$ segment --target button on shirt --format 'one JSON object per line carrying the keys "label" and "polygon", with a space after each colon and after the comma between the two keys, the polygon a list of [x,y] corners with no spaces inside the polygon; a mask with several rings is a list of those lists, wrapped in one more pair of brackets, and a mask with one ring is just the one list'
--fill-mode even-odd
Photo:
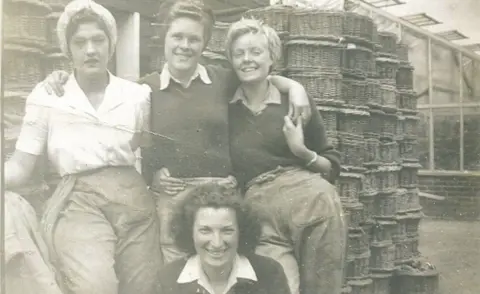
{"label": "button on shirt", "polygon": [[69,78],[64,87],[66,93],[60,98],[48,94],[43,87],[37,85],[27,99],[25,116],[21,132],[16,145],[18,150],[31,154],[38,155],[42,154],[46,145],[49,159],[53,164],[61,176],[82,172],[108,166],[133,166],[136,161],[135,151],[142,143],[142,137],[148,130],[150,110],[150,87],[118,78],[109,73],[109,83],[106,88],[102,104],[95,110],[84,93],[79,86],[73,74]]}
{"label": "button on shirt", "polygon": [[[189,258],[184,267],[177,280],[177,283],[190,283],[196,281],[201,288],[198,289],[205,291],[196,291],[200,293],[218,294],[213,291],[213,288],[209,282],[201,266],[200,256],[196,255]],[[248,259],[243,256],[237,255],[234,261],[234,264],[225,289],[222,294],[230,293],[232,289],[238,281],[238,279],[244,279],[257,282],[257,277],[253,268]]]}

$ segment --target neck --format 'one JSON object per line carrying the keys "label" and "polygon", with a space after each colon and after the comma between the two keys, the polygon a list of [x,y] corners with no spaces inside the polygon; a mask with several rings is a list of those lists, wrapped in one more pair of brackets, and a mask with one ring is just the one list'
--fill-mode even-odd
{"label": "neck", "polygon": [[231,266],[228,268],[213,268],[206,266],[208,267],[203,267],[203,270],[208,279],[211,284],[216,284],[227,283],[233,266]]}
{"label": "neck", "polygon": [[177,80],[183,83],[186,83],[191,79],[195,72],[197,66],[190,68],[192,69],[184,70],[180,70],[176,69],[171,66],[168,67],[171,75]]}
{"label": "neck", "polygon": [[249,104],[254,105],[262,102],[265,100],[268,89],[268,82],[269,81],[265,80],[261,82],[250,83],[246,83],[241,85],[243,91],[246,99]]}
{"label": "neck", "polygon": [[106,88],[109,79],[108,72],[105,72],[101,74],[95,74],[89,75],[83,74],[76,72],[75,75],[78,84],[82,90],[86,93],[90,93],[102,91]]}

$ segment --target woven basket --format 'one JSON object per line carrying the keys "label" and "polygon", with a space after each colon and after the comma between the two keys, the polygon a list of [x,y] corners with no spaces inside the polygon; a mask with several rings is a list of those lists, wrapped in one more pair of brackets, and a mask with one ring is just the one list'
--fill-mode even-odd
{"label": "woven basket", "polygon": [[395,192],[391,192],[385,193],[386,192],[382,192],[376,195],[375,204],[375,210],[374,212],[375,218],[393,218],[396,214],[397,213],[396,206],[396,196]]}
{"label": "woven basket", "polygon": [[339,177],[336,182],[336,186],[339,192],[340,197],[343,202],[353,202],[358,200],[360,191],[362,190],[363,175],[359,173],[355,173],[341,172]]}
{"label": "woven basket", "polygon": [[376,134],[379,138],[382,131],[382,127],[385,114],[383,111],[374,109],[370,109],[369,112],[370,113],[370,117],[366,131],[368,133],[374,135],[372,134]]}
{"label": "woven basket", "polygon": [[406,138],[405,138],[399,142],[400,152],[400,157],[403,163],[404,162],[418,162],[419,160],[418,141],[414,139]]}
{"label": "woven basket", "polygon": [[416,212],[421,210],[422,208],[422,206],[420,204],[419,192],[418,188],[414,188],[410,189],[407,189],[407,196],[408,210],[410,212]]}
{"label": "woven basket", "polygon": [[395,114],[389,113],[385,113],[382,115],[382,120],[380,136],[381,138],[389,140],[393,140],[395,136],[396,132],[397,121],[397,117]]}
{"label": "woven basket", "polygon": [[317,70],[322,72],[341,73],[342,57],[344,49],[344,46],[337,43],[324,41],[304,40],[301,39],[297,40],[291,40],[286,43],[287,49],[287,64],[288,70],[305,72],[303,71],[310,71]]}
{"label": "woven basket", "polygon": [[416,112],[417,110],[417,98],[415,92],[406,90],[399,90],[400,108],[403,112]]}
{"label": "woven basket", "polygon": [[407,64],[400,64],[397,70],[396,77],[396,87],[399,89],[412,90],[413,88],[413,73],[414,69],[413,66],[411,66]]}
{"label": "woven basket", "polygon": [[49,74],[50,73],[57,70],[61,70],[69,72],[73,72],[73,68],[72,64],[68,58],[62,53],[53,53],[48,55],[47,55],[44,60],[44,69],[45,73]]}
{"label": "woven basket", "polygon": [[351,232],[348,234],[348,238],[347,245],[348,243],[347,255],[350,256],[358,255],[363,254],[369,251],[369,247],[368,236],[365,232],[359,231],[357,232]]}
{"label": "woven basket", "polygon": [[225,42],[228,30],[230,25],[228,23],[216,22],[215,21],[215,25],[213,27],[211,37],[207,45],[207,49],[213,52],[222,53],[224,53],[226,48],[225,47]]}
{"label": "woven basket", "polygon": [[342,99],[342,78],[341,74],[335,73],[307,72],[289,72],[288,77],[292,79],[297,81],[304,86],[306,91],[308,95],[321,104],[330,102],[338,104],[343,104],[344,102]]}
{"label": "woven basket", "polygon": [[380,45],[380,53],[384,54],[388,56],[396,56],[397,52],[397,37],[395,33],[394,33],[382,31],[378,33],[378,38]]}
{"label": "woven basket", "polygon": [[382,244],[376,243],[372,243],[370,247],[371,252],[370,263],[370,269],[377,271],[393,271],[395,268],[395,245],[392,243],[386,243]]}
{"label": "woven basket", "polygon": [[166,61],[164,54],[164,46],[159,43],[152,40],[151,39],[150,44],[148,44],[150,55],[149,53],[150,59],[150,70],[153,71],[161,71]]}
{"label": "woven basket", "polygon": [[364,164],[367,165],[376,165],[380,164],[380,141],[376,138],[365,138],[365,145],[366,147]]}
{"label": "woven basket", "polygon": [[343,33],[343,37],[349,41],[357,43],[362,43],[366,45],[372,46],[374,30],[374,25],[373,20],[369,17],[351,12],[345,12],[344,16]]}
{"label": "woven basket", "polygon": [[396,165],[385,165],[378,168],[379,173],[377,173],[377,187],[378,191],[382,193],[391,194],[396,191],[399,185],[399,174],[401,167]]}
{"label": "woven basket", "polygon": [[[405,117],[402,115],[398,113],[397,112],[397,117],[395,134],[394,139],[397,141],[399,141],[403,140],[405,132]],[[398,147],[398,153],[400,149]],[[400,156],[400,154],[397,155]]]}
{"label": "woven basket", "polygon": [[57,22],[61,14],[60,12],[53,12],[47,16],[46,21],[46,49],[49,51],[56,51],[60,50],[57,36],[56,29]]}
{"label": "woven basket", "polygon": [[48,5],[36,0],[11,0],[5,2],[4,19],[4,23],[9,25],[4,26],[4,37],[7,42],[13,42],[19,44],[30,45],[42,48],[47,44],[46,36],[47,38],[46,17],[51,11]]}
{"label": "woven basket", "polygon": [[399,149],[398,145],[395,141],[391,142],[382,141],[380,145],[380,162],[389,164],[398,163],[400,162]]}
{"label": "woven basket", "polygon": [[393,275],[392,273],[378,272],[380,273],[373,273],[371,274],[371,278],[373,282],[373,290],[372,294],[391,294],[390,287],[390,281]]}
{"label": "woven basket", "polygon": [[358,202],[347,202],[349,203],[344,203],[343,206],[344,210],[349,214],[349,218],[348,225],[350,229],[357,229],[361,228],[361,224],[365,222],[364,215],[364,211],[363,213],[364,208],[362,204]]}
{"label": "woven basket", "polygon": [[380,86],[381,100],[381,106],[380,106],[382,110],[389,113],[396,112],[397,110],[397,92],[395,86],[383,84]]}
{"label": "woven basket", "polygon": [[366,87],[366,81],[351,79],[344,77],[342,81],[342,93],[343,99],[347,105],[356,106],[367,106]]}
{"label": "woven basket", "polygon": [[437,271],[433,269],[427,270],[422,271],[417,269],[404,270],[402,265],[402,269],[397,270],[392,280],[392,294],[408,294],[412,293],[419,294],[440,294],[439,283],[439,275]]}
{"label": "woven basket", "polygon": [[348,281],[348,285],[352,288],[352,294],[372,294],[373,282],[371,279],[362,279],[360,280],[354,280]]}
{"label": "woven basket", "polygon": [[331,136],[335,136],[336,138],[337,128],[337,123],[338,109],[333,107],[325,106],[317,106],[317,110],[318,109],[323,120],[326,132],[328,132]]}
{"label": "woven basket", "polygon": [[[214,52],[208,50],[204,50],[202,54],[200,61],[201,64],[205,64],[209,65],[210,64],[224,66],[222,67],[228,68],[231,66],[230,63],[223,53],[222,54]],[[159,61],[162,62],[166,62],[164,61]]]}
{"label": "woven basket", "polygon": [[405,214],[398,214],[395,218],[397,224],[396,224],[394,232],[392,239],[394,243],[402,242],[407,239],[406,224],[408,216]]}
{"label": "woven basket", "polygon": [[8,44],[4,44],[4,84],[7,90],[24,90],[29,91],[39,82],[43,79],[42,64],[43,52],[37,49],[27,47],[20,45]]}
{"label": "woven basket", "polygon": [[349,133],[345,133],[341,132],[343,133],[339,133],[339,150],[341,154],[341,162],[342,166],[362,167],[364,161],[365,155],[365,142],[362,136],[356,135]]}
{"label": "woven basket", "polygon": [[374,216],[375,206],[374,201],[375,203],[375,197],[376,193],[372,194],[367,194],[369,193],[361,192],[358,199],[360,203],[364,206],[364,223],[370,223],[374,222]]}
{"label": "woven basket", "polygon": [[407,190],[405,189],[397,189],[396,194],[397,192],[397,201],[396,205],[397,209],[397,213],[405,213],[409,211],[409,208]]}
{"label": "woven basket", "polygon": [[366,84],[366,91],[367,105],[371,107],[380,107],[382,103],[382,98],[380,88],[381,85],[379,81],[374,79],[367,79],[365,80]]}
{"label": "woven basket", "polygon": [[289,18],[292,12],[292,6],[276,5],[272,5],[270,6],[248,10],[244,15],[248,18],[253,18],[257,19],[262,20],[278,32],[282,32],[289,31]]}
{"label": "woven basket", "polygon": [[416,138],[418,135],[418,128],[420,119],[418,116],[412,115],[406,115],[405,118],[405,136],[409,138]]}
{"label": "woven basket", "polygon": [[362,279],[368,277],[369,273],[370,253],[368,250],[367,252],[360,254],[355,254],[347,257],[346,272],[346,280],[355,280]]}
{"label": "woven basket", "polygon": [[345,76],[348,76],[362,79],[368,76],[372,76],[376,75],[376,64],[374,56],[372,50],[368,48],[355,45],[356,44],[348,44],[346,49],[344,53],[343,62],[343,67],[342,71]]}
{"label": "woven basket", "polygon": [[399,265],[406,264],[412,261],[412,254],[409,254],[408,247],[408,243],[407,239],[396,239],[394,242],[396,251],[395,254],[395,265]]}
{"label": "woven basket", "polygon": [[344,17],[342,12],[321,10],[309,8],[310,9],[296,9],[290,16],[290,22],[289,31],[291,36],[296,37],[320,39],[337,41],[341,39],[343,34],[343,27]]}
{"label": "woven basket", "polygon": [[402,163],[402,168],[400,172],[400,187],[405,188],[416,188],[418,185],[418,171],[422,166],[418,163]]}
{"label": "woven basket", "polygon": [[369,118],[369,112],[361,110],[342,108],[338,115],[338,132],[348,133],[359,136],[363,136],[364,132],[368,130]]}
{"label": "woven basket", "polygon": [[420,212],[416,212],[418,213],[411,213],[407,215],[406,224],[406,232],[407,238],[417,238],[419,235],[419,228],[420,222],[423,216],[424,215]]}
{"label": "woven basket", "polygon": [[412,257],[410,258],[414,259],[420,257],[419,246],[419,238],[420,237],[416,236],[417,237],[407,238],[406,246],[407,244],[407,255]]}
{"label": "woven basket", "polygon": [[408,63],[409,61],[409,49],[408,45],[404,44],[397,44],[396,47],[396,55],[397,55],[400,62]]}
{"label": "woven basket", "polygon": [[351,287],[347,285],[347,286],[344,285],[341,290],[341,294],[350,294],[352,293],[352,289]]}
{"label": "woven basket", "polygon": [[378,78],[382,80],[382,83],[387,83],[392,85],[393,86],[397,85],[396,84],[397,72],[399,65],[399,64],[398,60],[390,58],[381,57],[377,57],[376,60],[376,66],[377,74]]}
{"label": "woven basket", "polygon": [[377,174],[381,172],[377,169],[368,169],[364,174],[364,179],[362,184],[364,192],[373,194],[378,192],[377,175]]}
{"label": "woven basket", "polygon": [[373,237],[372,242],[383,244],[385,243],[388,244],[392,244],[393,238],[393,236],[395,232],[397,224],[397,222],[391,219],[378,219],[380,220],[376,220],[375,225],[373,228]]}

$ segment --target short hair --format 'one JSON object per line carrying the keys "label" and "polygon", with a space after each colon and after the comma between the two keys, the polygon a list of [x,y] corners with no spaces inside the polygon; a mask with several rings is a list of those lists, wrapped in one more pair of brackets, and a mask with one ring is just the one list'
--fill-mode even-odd
{"label": "short hair", "polygon": [[278,62],[282,55],[282,46],[281,41],[277,33],[273,28],[266,24],[256,19],[250,18],[242,18],[242,19],[232,24],[229,29],[227,34],[226,41],[226,54],[228,59],[232,62],[232,46],[235,41],[240,37],[249,33],[256,34],[263,34],[267,41],[269,53],[274,65]]}
{"label": "short hair", "polygon": [[229,208],[235,210],[239,233],[238,254],[245,255],[253,254],[260,238],[261,231],[260,216],[241,197],[236,189],[223,186],[218,184],[208,183],[193,188],[183,200],[176,204],[170,225],[175,245],[181,250],[190,255],[196,254],[193,237],[193,228],[197,212],[201,208],[207,207],[216,208]]}
{"label": "short hair", "polygon": [[65,33],[67,45],[67,50],[69,51],[71,39],[81,24],[90,23],[95,23],[104,31],[107,36],[109,40],[109,46],[114,46],[111,34],[111,31],[100,15],[99,15],[94,11],[90,9],[86,8],[80,11],[72,17],[66,28]]}
{"label": "short hair", "polygon": [[205,42],[204,46],[206,47],[211,37],[215,19],[212,9],[206,5],[202,0],[169,0],[162,3],[156,16],[157,21],[163,25],[163,29],[160,30],[161,34],[160,37],[163,41],[172,22],[179,18],[189,18],[202,24],[204,28],[204,40]]}

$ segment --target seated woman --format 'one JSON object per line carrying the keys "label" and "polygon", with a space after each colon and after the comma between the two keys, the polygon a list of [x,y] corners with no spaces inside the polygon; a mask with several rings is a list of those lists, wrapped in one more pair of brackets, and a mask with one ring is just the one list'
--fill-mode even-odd
{"label": "seated woman", "polygon": [[178,203],[171,222],[171,228],[176,245],[187,254],[187,258],[178,260],[165,266],[160,273],[158,294],[194,294],[198,293],[221,294],[229,293],[242,294],[290,294],[283,268],[276,261],[269,258],[255,255],[254,251],[257,244],[261,229],[257,217],[251,209],[238,194],[236,190],[213,183],[199,185],[192,189],[184,199]]}
{"label": "seated woman", "polygon": [[149,89],[117,77],[108,72],[107,65],[114,52],[117,35],[115,19],[107,9],[89,0],[76,0],[69,3],[60,17],[57,26],[58,39],[64,55],[70,56],[74,69],[65,86],[65,98],[56,100],[40,86],[36,87],[27,99],[25,116],[15,153],[5,166],[5,183],[7,188],[22,184],[30,175],[37,159],[45,150],[62,179],[46,207],[42,223],[46,242],[49,247],[52,260],[60,273],[66,293],[100,293],[107,294],[130,293],[152,293],[155,289],[155,281],[162,263],[159,247],[159,227],[155,209],[155,202],[142,177],[135,169],[136,158],[134,151],[139,148],[143,131],[149,119]]}
{"label": "seated woman", "polygon": [[266,79],[280,55],[281,45],[278,35],[273,29],[255,20],[244,19],[231,25],[227,37],[227,55],[241,82],[230,104],[229,112],[230,148],[234,174],[245,191],[245,199],[264,214],[261,242],[256,253],[271,257],[281,263],[286,273],[292,293],[315,293],[336,294],[341,292],[346,235],[341,204],[335,188],[331,183],[340,174],[339,154],[328,144],[322,119],[313,101],[309,100],[313,117],[303,122],[301,117],[292,121],[288,114],[288,100]]}

